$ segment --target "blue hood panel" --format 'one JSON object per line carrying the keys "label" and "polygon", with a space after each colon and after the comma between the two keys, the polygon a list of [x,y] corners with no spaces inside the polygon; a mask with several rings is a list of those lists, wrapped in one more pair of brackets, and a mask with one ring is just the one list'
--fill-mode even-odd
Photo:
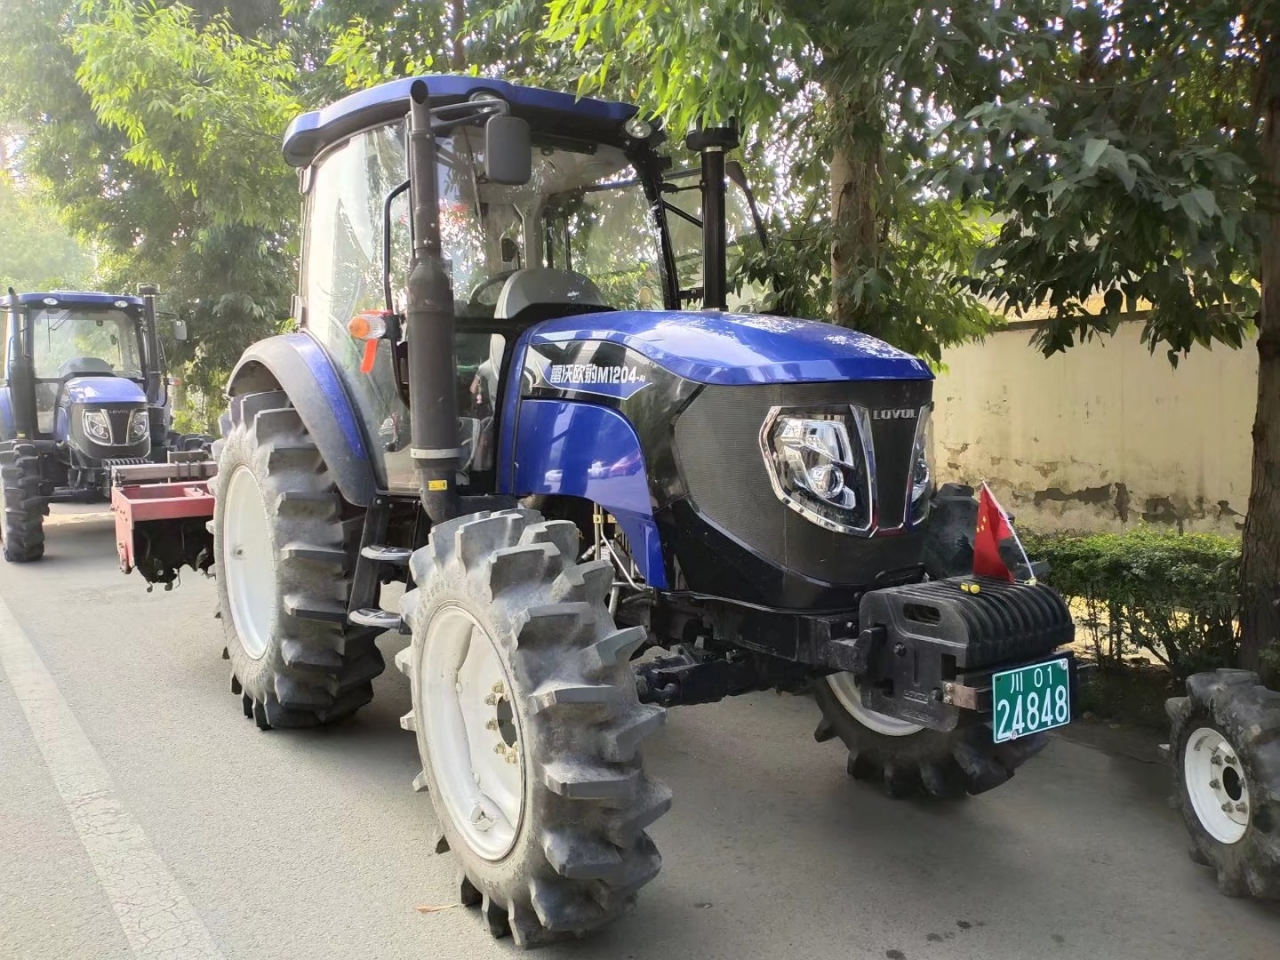
{"label": "blue hood panel", "polygon": [[67,381],[62,395],[67,403],[124,403],[135,402],[141,404],[146,402],[146,396],[141,386],[130,379],[111,377],[77,377]]}
{"label": "blue hood panel", "polygon": [[686,380],[720,385],[814,382],[849,380],[916,380],[933,378],[925,362],[865,334],[823,322],[768,316],[716,312],[616,311],[554,319],[533,327],[528,336],[530,344],[552,344],[586,340],[599,340],[622,344]]}

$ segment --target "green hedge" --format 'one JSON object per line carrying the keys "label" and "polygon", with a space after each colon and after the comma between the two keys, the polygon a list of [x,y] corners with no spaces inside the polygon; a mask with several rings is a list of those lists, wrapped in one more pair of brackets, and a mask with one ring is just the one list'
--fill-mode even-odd
{"label": "green hedge", "polygon": [[1168,667],[1175,676],[1183,677],[1200,670],[1237,665],[1240,542],[1216,535],[1164,533],[1142,528],[1122,534],[1022,536],[1030,557],[1050,562],[1051,572],[1045,580],[1070,600],[1100,665],[1115,665],[1144,648]]}

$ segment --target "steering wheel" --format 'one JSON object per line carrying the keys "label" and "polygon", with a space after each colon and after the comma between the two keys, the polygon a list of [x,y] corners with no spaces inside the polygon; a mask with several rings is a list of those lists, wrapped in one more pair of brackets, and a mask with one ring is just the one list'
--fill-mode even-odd
{"label": "steering wheel", "polygon": [[468,298],[468,303],[477,306],[496,307],[498,295],[494,295],[491,299],[482,299],[481,294],[486,293],[492,288],[502,284],[515,273],[519,272],[519,268],[501,271],[493,276],[479,282],[470,292]]}

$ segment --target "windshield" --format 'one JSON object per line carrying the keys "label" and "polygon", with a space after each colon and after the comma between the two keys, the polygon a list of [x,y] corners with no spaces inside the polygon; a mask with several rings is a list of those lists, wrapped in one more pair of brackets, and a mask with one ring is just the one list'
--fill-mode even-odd
{"label": "windshield", "polygon": [[[528,267],[554,267],[584,274],[600,288],[607,303],[617,308],[661,307],[660,246],[651,208],[623,151],[600,144],[534,142],[533,175],[529,183],[517,186],[491,184],[484,180],[484,134],[479,128],[463,127],[438,140],[440,223],[445,264],[453,285],[458,318],[491,318],[503,283],[512,271]],[[405,179],[406,163],[402,123],[359,134],[318,162],[311,190],[303,285],[312,324],[337,323],[346,337],[346,323],[355,312],[382,306],[382,210],[385,196]],[[410,256],[409,203],[407,192],[393,200],[391,275],[395,308],[401,310]]]}
{"label": "windshield", "polygon": [[36,379],[60,380],[73,375],[111,374],[132,379],[142,379],[142,372],[136,320],[125,312],[117,309],[57,308],[42,308],[33,314],[31,348]]}

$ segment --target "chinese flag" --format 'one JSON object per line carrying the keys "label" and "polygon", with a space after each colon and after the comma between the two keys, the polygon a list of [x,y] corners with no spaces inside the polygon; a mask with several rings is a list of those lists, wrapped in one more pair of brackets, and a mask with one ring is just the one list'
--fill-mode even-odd
{"label": "chinese flag", "polygon": [[973,570],[975,575],[1013,582],[1014,576],[1000,556],[999,543],[1014,534],[1002,509],[985,484],[981,487],[973,552]]}

